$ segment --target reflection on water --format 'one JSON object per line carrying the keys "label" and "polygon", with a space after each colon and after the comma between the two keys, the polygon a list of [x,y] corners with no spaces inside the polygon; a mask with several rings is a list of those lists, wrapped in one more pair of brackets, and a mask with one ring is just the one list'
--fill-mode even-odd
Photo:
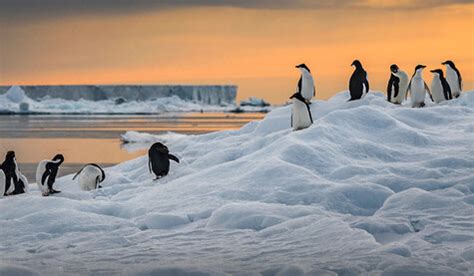
{"label": "reflection on water", "polygon": [[129,130],[146,132],[158,134],[170,131],[188,134],[197,134],[221,130],[238,129],[244,124],[250,121],[261,119],[264,115],[260,113],[229,114],[225,113],[191,113],[189,114],[171,114],[147,116],[139,115],[124,116],[120,115],[60,115],[22,116],[18,115],[0,116],[0,160],[8,150],[14,150],[21,169],[32,183],[34,180],[34,174],[37,164],[40,160],[52,158],[56,153],[62,153],[66,159],[61,171],[61,175],[74,172],[85,163],[93,162],[106,166],[132,159],[145,154],[147,150],[140,147],[130,151],[121,146],[120,135]]}

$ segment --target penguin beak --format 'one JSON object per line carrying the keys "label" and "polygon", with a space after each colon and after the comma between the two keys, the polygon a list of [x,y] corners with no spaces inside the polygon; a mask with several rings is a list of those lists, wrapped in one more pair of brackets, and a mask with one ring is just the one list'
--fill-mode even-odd
{"label": "penguin beak", "polygon": [[420,66],[423,68],[426,68],[426,66],[424,65]]}
{"label": "penguin beak", "polygon": [[444,62],[440,64],[445,65],[446,65],[446,62]]}

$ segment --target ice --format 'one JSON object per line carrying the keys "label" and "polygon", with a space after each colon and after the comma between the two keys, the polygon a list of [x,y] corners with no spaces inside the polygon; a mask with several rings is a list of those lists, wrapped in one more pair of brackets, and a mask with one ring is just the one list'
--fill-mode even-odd
{"label": "ice", "polygon": [[[216,111],[220,112],[237,111],[267,111],[272,107],[260,107],[250,106],[236,107],[235,101],[237,87],[232,86],[119,86],[27,86],[23,87],[15,86],[8,88],[0,86],[0,113],[34,113],[97,114],[133,114],[137,113],[152,114],[168,112],[189,112]],[[28,89],[26,93],[23,89]]]}
{"label": "ice", "polygon": [[171,133],[156,136],[144,133],[128,132],[121,136],[130,146],[147,148],[152,142],[161,141],[182,160],[179,164],[172,161],[169,175],[155,182],[148,170],[146,155],[105,169],[107,177],[98,191],[82,192],[70,174],[57,179],[56,187],[63,192],[43,198],[35,185],[30,187],[30,194],[0,198],[1,252],[8,252],[8,257],[1,260],[0,271],[15,271],[23,268],[45,275],[108,274],[151,275],[474,275],[474,92],[464,93],[460,98],[419,109],[387,103],[382,93],[370,93],[363,100],[347,102],[348,95],[345,91],[326,101],[314,100],[311,106],[314,124],[305,130],[292,131],[290,127],[291,106],[275,108],[263,120],[249,123],[238,130],[221,131],[202,135],[186,135]]}

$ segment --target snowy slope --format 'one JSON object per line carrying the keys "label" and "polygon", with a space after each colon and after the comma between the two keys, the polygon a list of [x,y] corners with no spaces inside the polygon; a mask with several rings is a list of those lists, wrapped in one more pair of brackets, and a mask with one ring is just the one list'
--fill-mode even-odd
{"label": "snowy slope", "polygon": [[[143,101],[126,101],[117,105],[114,99],[95,101],[82,99],[76,100],[67,100],[59,98],[47,98],[40,100],[36,100],[29,98],[21,88],[17,86],[13,86],[4,94],[0,94],[0,113],[48,113],[81,114],[131,114],[138,113],[151,114],[168,112],[217,111],[223,112],[235,110],[237,106],[233,104],[219,105],[214,105],[204,104],[198,101],[190,101],[184,100],[177,96],[157,98]],[[243,111],[254,112],[270,110],[272,107],[265,107],[246,106],[239,108]]]}
{"label": "snowy slope", "polygon": [[[185,275],[218,275],[222,274],[261,275],[474,275],[474,92],[446,103],[421,109],[401,107],[387,103],[382,94],[372,93],[361,101],[347,102],[347,94],[341,93],[326,101],[315,101],[311,106],[315,122],[310,128],[295,132],[290,131],[290,106],[275,109],[261,121],[249,123],[239,130],[187,136],[167,134],[164,138],[171,152],[183,161],[179,164],[172,162],[171,175],[154,183],[147,169],[147,158],[143,157],[106,169],[107,177],[102,190],[82,193],[70,175],[58,179],[59,195],[43,198],[33,185],[30,194],[0,199],[1,253],[0,275],[26,270],[47,275],[92,274]],[[149,140],[154,138],[133,133],[128,140]]]}

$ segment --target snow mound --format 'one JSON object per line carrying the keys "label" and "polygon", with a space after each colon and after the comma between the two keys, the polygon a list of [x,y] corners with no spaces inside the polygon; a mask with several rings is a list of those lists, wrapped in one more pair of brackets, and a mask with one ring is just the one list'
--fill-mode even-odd
{"label": "snow mound", "polygon": [[263,275],[474,275],[474,101],[474,93],[470,92],[446,103],[416,109],[389,104],[381,93],[370,93],[363,100],[347,102],[347,93],[341,93],[326,101],[314,101],[311,106],[314,124],[307,129],[294,132],[290,129],[291,106],[276,108],[260,121],[250,123],[238,130],[223,131],[201,135],[176,135],[171,133],[164,137],[128,132],[121,138],[134,143],[165,141],[171,152],[179,155],[181,163],[171,162],[170,175],[155,182],[149,172],[145,156],[106,169],[107,179],[102,183],[104,189],[83,193],[70,175],[59,178],[56,183],[62,193],[43,199],[34,184],[29,194],[7,197],[0,200],[1,250],[9,253],[5,266],[26,267],[44,275],[85,274],[115,274],[120,273],[144,275],[217,275],[222,274]]}
{"label": "snow mound", "polygon": [[12,86],[7,92],[5,95],[5,98],[14,103],[21,103],[26,96],[25,97],[25,92],[18,86]]}

